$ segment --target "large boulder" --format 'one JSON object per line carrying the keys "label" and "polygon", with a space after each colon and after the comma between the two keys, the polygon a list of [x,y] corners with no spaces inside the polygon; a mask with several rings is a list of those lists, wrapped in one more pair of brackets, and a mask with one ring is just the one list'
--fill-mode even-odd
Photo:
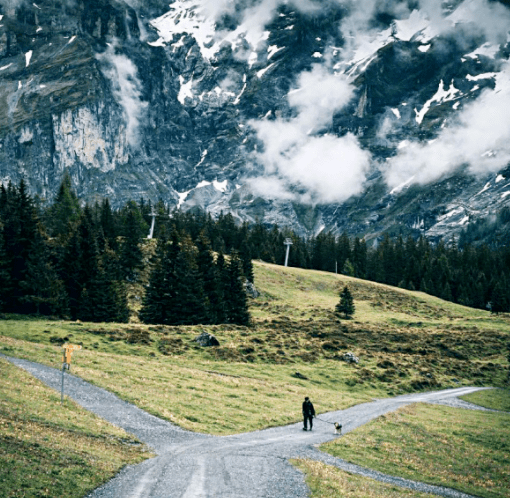
{"label": "large boulder", "polygon": [[220,344],[216,337],[206,332],[204,332],[194,339],[200,346],[204,347],[219,346]]}

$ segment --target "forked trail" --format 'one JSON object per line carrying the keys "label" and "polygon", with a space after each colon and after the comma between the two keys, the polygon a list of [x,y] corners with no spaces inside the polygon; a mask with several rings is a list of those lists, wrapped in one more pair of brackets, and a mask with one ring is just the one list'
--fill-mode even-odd
{"label": "forked trail", "polygon": [[[469,408],[474,406],[460,401],[456,397],[481,389],[467,387],[401,396],[358,405],[346,410],[321,414],[312,431],[301,431],[302,423],[231,436],[210,436],[186,431],[154,416],[77,377],[68,374],[66,381],[66,394],[86,409],[133,434],[153,448],[157,456],[138,465],[126,467],[113,479],[90,494],[90,498],[263,498],[304,498],[310,495],[302,474],[289,463],[288,458],[308,458],[322,461],[346,470],[400,486],[445,497],[466,498],[471,496],[454,490],[389,476],[353,465],[316,450],[317,445],[336,438],[333,425],[325,422],[339,422],[343,424],[343,433],[348,432],[384,414],[414,402],[440,403]],[[7,358],[13,363],[23,368],[54,389],[60,390],[61,374],[59,370],[23,360]]]}

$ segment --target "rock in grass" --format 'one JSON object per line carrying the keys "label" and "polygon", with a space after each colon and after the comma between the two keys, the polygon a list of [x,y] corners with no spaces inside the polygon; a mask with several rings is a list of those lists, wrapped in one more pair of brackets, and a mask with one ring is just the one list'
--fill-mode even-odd
{"label": "rock in grass", "polygon": [[200,346],[204,347],[219,346],[220,344],[216,337],[206,332],[204,332],[194,339]]}
{"label": "rock in grass", "polygon": [[252,282],[248,281],[245,281],[244,285],[245,291],[248,297],[254,298],[254,299],[260,296],[260,294]]}
{"label": "rock in grass", "polygon": [[293,377],[304,380],[308,380],[308,378],[299,372],[294,372],[296,373],[292,374]]}
{"label": "rock in grass", "polygon": [[347,362],[349,363],[353,363],[358,364],[359,362],[359,358],[352,353],[351,352],[347,352],[342,356],[342,360]]}

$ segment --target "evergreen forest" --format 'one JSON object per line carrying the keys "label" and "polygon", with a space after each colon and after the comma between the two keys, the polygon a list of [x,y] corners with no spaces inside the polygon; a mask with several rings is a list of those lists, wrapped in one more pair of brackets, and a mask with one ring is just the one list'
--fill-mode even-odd
{"label": "evergreen forest", "polygon": [[[287,229],[256,223],[238,223],[231,214],[222,214],[216,219],[203,212],[170,210],[163,202],[129,201],[121,208],[113,209],[107,198],[92,205],[81,203],[74,191],[69,177],[65,176],[52,204],[46,205],[30,195],[24,183],[0,187],[0,312],[7,313],[48,315],[84,321],[128,322],[130,313],[127,301],[128,285],[144,282],[145,290],[139,317],[144,323],[189,324],[249,323],[246,286],[253,282],[253,258],[282,265],[285,259],[285,238],[292,239],[289,266],[335,272],[413,290],[420,290],[450,301],[495,312],[510,312],[510,249],[508,245],[490,246],[475,240],[474,232],[467,232],[457,241],[432,243],[425,238],[384,237],[369,248],[364,238],[323,232],[314,237],[304,238]],[[148,238],[153,219],[155,223],[152,241]],[[473,227],[480,233],[480,225]]]}

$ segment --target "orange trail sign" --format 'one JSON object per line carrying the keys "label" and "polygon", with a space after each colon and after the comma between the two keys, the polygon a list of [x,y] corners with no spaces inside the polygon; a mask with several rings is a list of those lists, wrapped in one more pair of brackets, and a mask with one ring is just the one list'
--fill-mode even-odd
{"label": "orange trail sign", "polygon": [[63,404],[64,394],[64,374],[66,367],[69,371],[71,362],[72,356],[73,351],[76,351],[82,349],[82,345],[63,344],[63,352],[62,363],[63,361],[62,370],[61,396],[61,404]]}

